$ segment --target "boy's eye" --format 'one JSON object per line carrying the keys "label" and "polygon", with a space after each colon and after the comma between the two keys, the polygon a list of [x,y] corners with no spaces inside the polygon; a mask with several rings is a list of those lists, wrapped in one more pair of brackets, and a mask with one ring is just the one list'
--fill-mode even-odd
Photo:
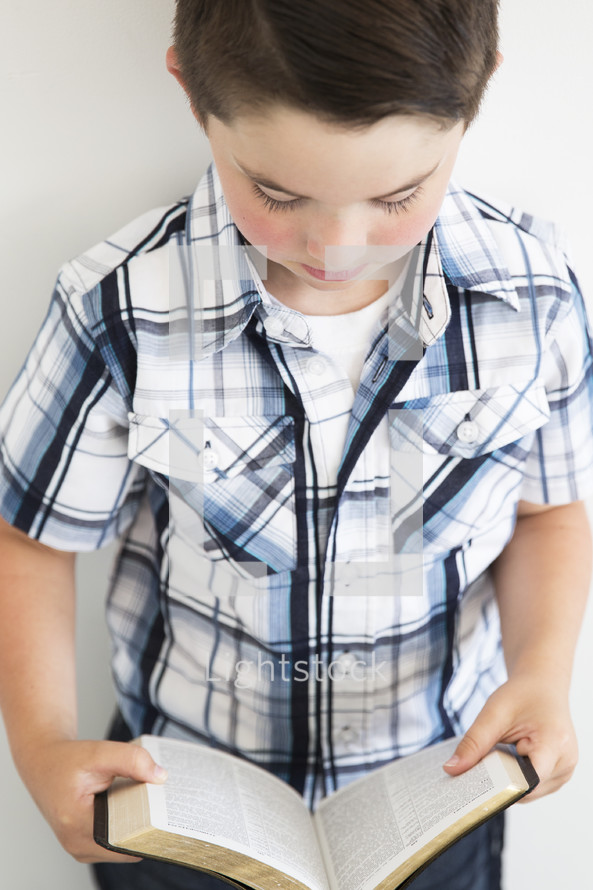
{"label": "boy's eye", "polygon": [[[261,200],[266,208],[271,211],[282,211],[295,210],[304,203],[304,199],[298,198],[281,201],[273,198],[262,190],[256,183],[252,183],[253,190],[257,198]],[[419,185],[413,193],[397,201],[386,201],[377,199],[370,202],[373,206],[379,207],[389,214],[403,212],[407,211],[412,204],[416,201],[422,192],[422,188]]]}
{"label": "boy's eye", "polygon": [[263,202],[267,209],[274,211],[283,210],[292,210],[299,206],[303,203],[303,199],[298,198],[285,201],[281,201],[273,198],[263,191],[256,183],[252,183],[253,190],[256,196]]}
{"label": "boy's eye", "polygon": [[375,200],[371,202],[374,206],[378,206],[385,210],[388,213],[393,213],[406,212],[420,196],[422,192],[422,187],[418,186],[411,194],[400,200],[394,201]]}

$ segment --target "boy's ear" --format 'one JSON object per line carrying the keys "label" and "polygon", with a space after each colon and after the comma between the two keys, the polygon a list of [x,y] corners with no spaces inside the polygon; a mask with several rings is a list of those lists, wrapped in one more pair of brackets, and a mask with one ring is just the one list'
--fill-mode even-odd
{"label": "boy's ear", "polygon": [[187,92],[183,78],[180,70],[176,51],[174,46],[170,46],[167,50],[166,55],[166,65],[167,69],[177,80],[185,91]]}
{"label": "boy's ear", "polygon": [[204,128],[200,117],[194,107],[180,69],[175,48],[172,46],[168,48],[166,55],[166,65],[167,69],[176,79],[186,94],[190,102],[190,106],[193,114],[201,127]]}
{"label": "boy's ear", "polygon": [[504,60],[504,57],[500,51],[496,51],[496,63],[494,68],[493,73],[500,67]]}

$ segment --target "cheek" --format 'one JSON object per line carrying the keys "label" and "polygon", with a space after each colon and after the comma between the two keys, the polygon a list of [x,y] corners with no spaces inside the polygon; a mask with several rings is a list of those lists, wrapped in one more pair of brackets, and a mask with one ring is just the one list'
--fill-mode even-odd
{"label": "cheek", "polygon": [[375,229],[374,243],[379,244],[404,245],[412,247],[419,243],[428,233],[434,224],[440,210],[441,202],[437,201],[425,206],[414,208],[407,212],[402,212],[398,215],[394,214],[390,216],[386,215],[386,219],[380,226]]}
{"label": "cheek", "polygon": [[299,242],[298,226],[289,217],[289,212],[284,213],[271,214],[263,207],[258,205],[254,206],[253,201],[227,200],[232,218],[246,240],[251,244],[258,246],[265,246],[270,257],[292,247]]}
{"label": "cheek", "polygon": [[281,254],[297,244],[299,240],[296,225],[281,221],[276,222],[269,218],[260,216],[246,216],[239,227],[249,242],[253,244],[267,247],[269,256]]}

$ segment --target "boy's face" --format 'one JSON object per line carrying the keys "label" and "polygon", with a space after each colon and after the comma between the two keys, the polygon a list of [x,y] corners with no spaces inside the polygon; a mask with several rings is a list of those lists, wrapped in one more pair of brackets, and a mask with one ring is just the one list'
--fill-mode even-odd
{"label": "boy's face", "polygon": [[243,237],[253,246],[265,246],[268,260],[267,289],[284,303],[308,314],[339,314],[361,308],[384,293],[401,260],[430,230],[440,209],[464,131],[463,122],[445,130],[424,116],[393,116],[361,131],[330,126],[312,115],[284,107],[273,107],[264,115],[240,115],[228,126],[212,116],[208,122],[208,138],[230,212]]}

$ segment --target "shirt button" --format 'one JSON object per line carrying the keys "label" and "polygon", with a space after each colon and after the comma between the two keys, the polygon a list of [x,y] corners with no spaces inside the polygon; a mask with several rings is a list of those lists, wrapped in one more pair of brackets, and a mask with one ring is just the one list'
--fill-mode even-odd
{"label": "shirt button", "polygon": [[320,376],[325,373],[326,367],[326,362],[322,359],[318,357],[313,357],[307,360],[306,367],[307,372],[313,375]]}
{"label": "shirt button", "polygon": [[356,667],[358,673],[362,667],[354,653],[350,652],[344,652],[338,657],[337,662],[342,670],[344,675],[350,675]]}
{"label": "shirt button", "polygon": [[202,453],[203,466],[205,470],[212,470],[218,466],[218,456],[216,451],[211,448],[206,448]]}
{"label": "shirt button", "polygon": [[272,337],[280,337],[284,332],[284,325],[280,318],[276,316],[267,316],[264,321],[263,325],[267,333]]}
{"label": "shirt button", "polygon": [[457,436],[460,441],[466,444],[472,444],[479,438],[479,426],[473,421],[463,421],[457,428]]}
{"label": "shirt button", "polygon": [[349,746],[358,740],[359,734],[353,727],[349,726],[345,726],[340,729],[339,735],[339,739],[345,746]]}

